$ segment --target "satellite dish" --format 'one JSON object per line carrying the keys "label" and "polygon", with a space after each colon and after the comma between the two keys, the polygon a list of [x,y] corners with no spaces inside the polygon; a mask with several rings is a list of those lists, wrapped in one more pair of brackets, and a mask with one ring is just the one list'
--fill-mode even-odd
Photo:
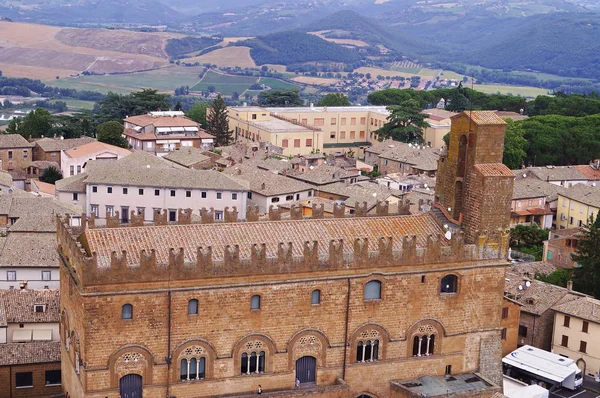
{"label": "satellite dish", "polygon": [[519,285],[518,288],[519,290],[523,290],[523,286],[521,285]]}
{"label": "satellite dish", "polygon": [[526,178],[528,176],[525,174],[523,174],[523,178]]}
{"label": "satellite dish", "polygon": [[531,286],[531,282],[530,281],[526,281],[525,284],[526,287],[530,287]]}
{"label": "satellite dish", "polygon": [[412,144],[410,143],[407,145],[410,147],[412,147]]}
{"label": "satellite dish", "polygon": [[146,167],[147,168],[148,168],[152,167],[148,164]]}
{"label": "satellite dish", "polygon": [[450,240],[452,236],[452,235],[451,231],[447,231],[445,234],[445,238],[448,240]]}
{"label": "satellite dish", "polygon": [[424,187],[427,188],[428,186],[428,184],[424,184]]}
{"label": "satellite dish", "polygon": [[9,194],[11,194],[15,191],[11,188],[9,188],[8,191]]}
{"label": "satellite dish", "polygon": [[378,196],[376,195],[378,194],[374,192],[372,195],[374,197]]}
{"label": "satellite dish", "polygon": [[452,210],[451,206],[450,208],[449,206],[447,210],[449,211],[447,212],[449,212],[453,211]]}

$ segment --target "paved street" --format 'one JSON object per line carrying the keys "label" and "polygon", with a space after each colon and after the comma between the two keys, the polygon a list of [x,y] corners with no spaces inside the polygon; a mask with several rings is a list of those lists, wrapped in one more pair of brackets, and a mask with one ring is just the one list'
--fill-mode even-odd
{"label": "paved street", "polygon": [[551,393],[550,394],[550,398],[575,398],[573,397],[582,398],[596,398],[600,397],[600,393],[595,392],[590,390],[580,389],[573,391],[566,389],[560,389]]}

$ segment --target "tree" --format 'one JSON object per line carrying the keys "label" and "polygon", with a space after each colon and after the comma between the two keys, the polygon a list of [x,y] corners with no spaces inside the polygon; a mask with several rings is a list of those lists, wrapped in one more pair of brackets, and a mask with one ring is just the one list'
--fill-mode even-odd
{"label": "tree", "polygon": [[223,99],[220,94],[211,104],[207,117],[207,132],[216,137],[216,146],[226,146],[230,144],[233,138],[232,135],[233,131],[229,129],[227,110]]}
{"label": "tree", "polygon": [[129,116],[145,114],[154,111],[166,110],[170,109],[169,95],[160,93],[156,90],[150,89],[145,89],[139,92],[135,92],[128,95],[122,95],[111,92],[107,94],[106,98],[98,102],[98,109],[96,115],[96,120],[100,123],[113,120],[120,121]]}
{"label": "tree", "polygon": [[538,273],[535,274],[535,279],[548,283],[558,286],[566,287],[568,281],[572,280],[572,274],[570,270],[565,269],[561,268],[557,268],[556,270],[548,274]]}
{"label": "tree", "polygon": [[119,122],[115,121],[108,121],[98,125],[96,137],[98,141],[117,146],[124,148],[128,148],[129,146],[126,139],[122,136],[123,130],[123,126]]}
{"label": "tree", "polygon": [[423,135],[423,129],[429,126],[424,120],[426,116],[422,113],[422,109],[417,101],[411,99],[403,102],[399,105],[393,106],[389,106],[388,109],[391,113],[388,117],[388,122],[384,126],[377,130],[377,133],[384,138],[391,138],[395,140],[407,143],[415,143],[419,144],[424,142]]}
{"label": "tree", "polygon": [[503,162],[509,169],[519,169],[521,166],[526,156],[527,140],[524,138],[525,132],[521,124],[516,123],[510,119],[504,119],[507,123],[504,144]]}
{"label": "tree", "polygon": [[39,138],[44,135],[48,135],[50,130],[52,127],[52,115],[45,109],[41,108],[37,108],[33,111],[31,111],[28,115],[21,119],[14,119],[9,122],[6,132],[10,134],[19,134],[27,138]]}
{"label": "tree", "polygon": [[510,230],[511,242],[511,246],[516,248],[520,251],[535,256],[536,260],[541,260],[543,253],[543,242],[548,239],[548,230],[539,228],[537,225],[517,225]]}
{"label": "tree", "polygon": [[350,106],[351,104],[347,97],[340,93],[329,93],[320,99],[316,106]]}
{"label": "tree", "polygon": [[583,227],[580,236],[577,253],[571,255],[572,260],[581,266],[575,269],[573,281],[575,290],[592,295],[596,298],[600,298],[600,216],[597,215],[595,221],[591,220],[589,224]]}
{"label": "tree", "polygon": [[283,107],[304,106],[304,101],[300,97],[297,89],[288,89],[284,90],[271,90],[259,93],[258,100],[259,105],[263,106],[272,107]]}
{"label": "tree", "polygon": [[62,173],[54,166],[50,166],[45,170],[39,178],[40,181],[51,184],[55,184],[55,182],[63,178]]}
{"label": "tree", "polygon": [[207,129],[207,111],[210,106],[208,102],[196,101],[186,114],[187,117],[200,124],[202,128]]}

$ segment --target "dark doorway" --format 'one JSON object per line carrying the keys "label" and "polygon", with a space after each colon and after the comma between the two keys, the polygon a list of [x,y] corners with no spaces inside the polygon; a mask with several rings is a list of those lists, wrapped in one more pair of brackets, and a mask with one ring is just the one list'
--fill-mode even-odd
{"label": "dark doorway", "polygon": [[316,358],[309,356],[305,356],[300,358],[296,361],[296,377],[300,382],[301,384],[308,383],[315,383],[316,367]]}
{"label": "dark doorway", "polygon": [[120,398],[142,398],[142,376],[135,374],[128,374],[130,375],[123,376],[120,380]]}

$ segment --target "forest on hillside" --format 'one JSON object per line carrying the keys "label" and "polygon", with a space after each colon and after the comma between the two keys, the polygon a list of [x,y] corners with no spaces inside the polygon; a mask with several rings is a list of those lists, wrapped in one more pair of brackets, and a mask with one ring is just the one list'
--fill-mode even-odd
{"label": "forest on hillside", "polygon": [[257,65],[272,64],[278,64],[287,65],[300,63],[324,61],[346,63],[355,63],[360,61],[362,57],[356,50],[350,49],[327,41],[313,35],[294,31],[289,31],[257,37],[253,39],[236,42],[234,45],[247,46],[251,48],[250,53]]}

